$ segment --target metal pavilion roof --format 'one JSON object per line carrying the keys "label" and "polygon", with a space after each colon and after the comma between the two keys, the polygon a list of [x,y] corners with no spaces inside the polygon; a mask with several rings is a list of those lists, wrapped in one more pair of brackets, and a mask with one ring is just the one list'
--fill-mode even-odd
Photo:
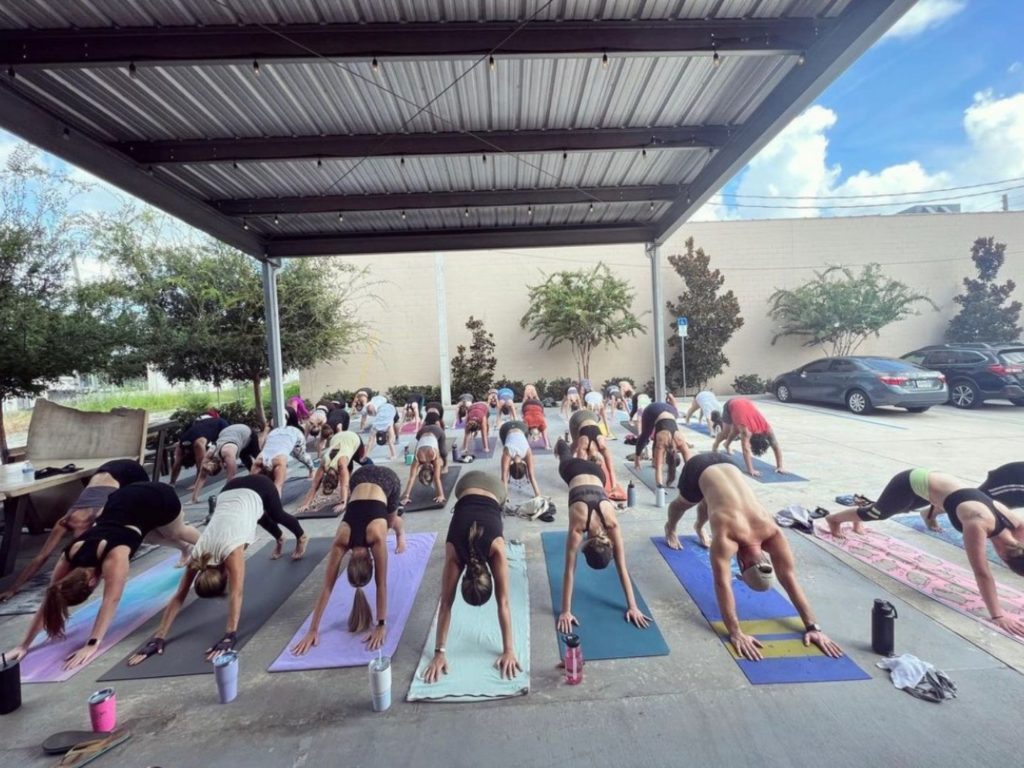
{"label": "metal pavilion roof", "polygon": [[907,10],[915,0],[208,0],[6,0],[0,7],[0,125],[257,257],[471,248],[662,241]]}

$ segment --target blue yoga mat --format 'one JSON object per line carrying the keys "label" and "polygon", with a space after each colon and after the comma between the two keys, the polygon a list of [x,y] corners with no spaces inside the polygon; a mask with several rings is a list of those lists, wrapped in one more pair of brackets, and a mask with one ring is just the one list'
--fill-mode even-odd
{"label": "blue yoga mat", "polygon": [[701,422],[690,422],[692,423],[679,422],[681,426],[683,426],[688,429],[706,436],[711,437],[711,435],[705,423]]}
{"label": "blue yoga mat", "polygon": [[[890,519],[904,526],[918,531],[938,540],[944,541],[960,548],[964,549],[963,535],[950,526],[948,522],[942,522],[943,529],[941,533],[927,529],[920,515],[916,511],[906,514],[894,516]],[[988,561],[1001,566],[1005,565],[992,548],[986,547],[986,554]]]}
{"label": "blue yoga mat", "polygon": [[[761,477],[751,477],[755,481],[766,484],[770,484],[796,482],[807,482],[808,479],[789,471],[785,474],[778,474],[775,470],[775,466],[757,457],[752,457],[752,462],[755,470],[761,472]],[[729,454],[732,462],[746,474],[746,470],[743,459],[742,453],[737,452]]]}
{"label": "blue yoga mat", "polygon": [[695,536],[681,537],[684,549],[678,551],[668,548],[663,537],[651,537],[666,562],[707,620],[722,638],[723,644],[752,684],[796,683],[859,680],[871,678],[848,657],[830,659],[813,646],[802,647],[802,622],[788,599],[774,589],[764,592],[756,592],[737,579],[732,586],[738,615],[745,633],[754,635],[765,644],[765,658],[758,662],[737,658],[721,623],[722,618],[717,601],[708,550],[699,546]]}
{"label": "blue yoga mat", "polygon": [[[638,628],[625,621],[626,604],[614,562],[602,570],[590,569],[581,553],[577,558],[575,574],[572,611],[580,624],[578,631],[585,661],[668,655],[669,649],[656,623],[652,623],[645,629]],[[561,612],[562,590],[567,532],[546,532],[541,535],[555,620]],[[634,580],[633,587],[638,608],[648,617],[653,617]],[[565,647],[561,635],[557,632],[560,656],[564,658]]]}

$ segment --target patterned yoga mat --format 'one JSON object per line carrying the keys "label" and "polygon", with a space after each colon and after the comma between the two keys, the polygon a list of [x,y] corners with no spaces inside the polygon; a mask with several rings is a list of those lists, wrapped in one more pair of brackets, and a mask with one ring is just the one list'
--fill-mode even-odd
{"label": "patterned yoga mat", "polygon": [[[825,526],[817,526],[814,534],[818,538],[846,552],[861,561],[957,612],[983,623],[986,627],[1022,643],[1024,638],[1006,633],[988,621],[989,614],[980,595],[974,576],[970,570],[950,563],[887,535],[868,529],[868,533],[859,535],[847,532],[847,537],[842,540],[833,538]],[[1004,612],[1024,617],[1024,593],[998,583],[999,600]]]}

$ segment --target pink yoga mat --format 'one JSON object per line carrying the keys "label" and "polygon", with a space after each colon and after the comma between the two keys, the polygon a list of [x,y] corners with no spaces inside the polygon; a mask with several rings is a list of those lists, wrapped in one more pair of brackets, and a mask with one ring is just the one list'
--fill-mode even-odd
{"label": "pink yoga mat", "polygon": [[[179,583],[182,571],[173,567],[181,556],[176,552],[165,560],[141,574],[128,580],[113,621],[90,664],[165,607]],[[84,646],[87,641],[102,600],[97,599],[74,613],[67,624],[66,638],[47,642],[44,633],[39,635],[30,652],[21,663],[21,682],[30,683],[59,682],[69,679],[88,666],[88,664],[71,671],[62,670],[62,664],[66,658]]]}
{"label": "pink yoga mat", "polygon": [[[303,656],[294,656],[290,650],[307,633],[311,620],[310,614],[267,671],[281,672],[359,666],[364,666],[379,653],[367,650],[364,640],[367,633],[352,634],[348,632],[346,624],[354,594],[343,570],[333,591],[321,623],[319,644]],[[382,651],[385,656],[392,656],[397,648],[426,567],[436,537],[436,533],[419,533],[406,536],[406,551],[399,555],[394,554],[395,538],[388,537],[388,633]],[[375,609],[376,593],[373,580],[364,590],[369,603]]]}
{"label": "pink yoga mat", "polygon": [[[833,539],[825,526],[818,526],[815,532],[818,538],[831,544],[940,603],[985,624],[989,628],[1024,644],[1024,638],[1004,632],[988,620],[989,614],[980,595],[977,584],[971,571],[943,560],[896,539],[868,528],[868,533],[863,536],[847,531],[845,540]],[[998,584],[998,595],[1004,612],[1024,617],[1024,593]]]}

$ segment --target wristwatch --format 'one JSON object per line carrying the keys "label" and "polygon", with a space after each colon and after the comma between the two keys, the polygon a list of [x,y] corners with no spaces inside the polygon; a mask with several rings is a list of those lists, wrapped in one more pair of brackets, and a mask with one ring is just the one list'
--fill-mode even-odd
{"label": "wristwatch", "polygon": [[805,633],[818,632],[822,631],[820,626],[816,623],[811,623],[809,624],[805,624]]}
{"label": "wristwatch", "polygon": [[93,637],[88,640],[86,644],[88,646],[97,646],[99,641],[98,638]]}
{"label": "wristwatch", "polygon": [[446,650],[445,646],[439,646],[434,649],[435,654],[445,654]]}
{"label": "wristwatch", "polygon": [[377,622],[377,626],[380,627],[385,627],[386,625],[386,620],[384,619],[379,619]]}

